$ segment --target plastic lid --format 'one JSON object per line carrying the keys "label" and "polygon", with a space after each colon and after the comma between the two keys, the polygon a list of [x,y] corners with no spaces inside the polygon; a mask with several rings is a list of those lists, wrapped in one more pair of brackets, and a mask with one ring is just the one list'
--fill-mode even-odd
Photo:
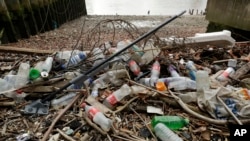
{"label": "plastic lid", "polygon": [[86,57],[84,53],[79,53],[79,58],[82,60],[86,58],[84,57]]}
{"label": "plastic lid", "polygon": [[29,73],[29,78],[32,80],[36,79],[40,77],[40,71],[36,69],[32,68]]}
{"label": "plastic lid", "polygon": [[44,71],[41,72],[41,77],[46,78],[49,76],[48,72]]}
{"label": "plastic lid", "polygon": [[166,91],[167,89],[167,88],[164,82],[160,81],[159,80],[156,84],[156,89],[160,91]]}

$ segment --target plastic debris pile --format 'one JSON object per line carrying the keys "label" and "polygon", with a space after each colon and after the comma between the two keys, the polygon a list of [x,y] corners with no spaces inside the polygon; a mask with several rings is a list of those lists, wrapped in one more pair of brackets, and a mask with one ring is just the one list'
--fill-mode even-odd
{"label": "plastic debris pile", "polygon": [[[0,104],[2,110],[1,115],[1,131],[0,140],[16,140],[20,141],[31,140],[46,140],[53,141],[65,139],[70,140],[164,140],[172,141],[194,140],[226,140],[229,136],[229,131],[227,126],[229,123],[242,124],[249,122],[250,113],[249,109],[250,101],[250,79],[249,75],[250,61],[249,44],[243,47],[236,43],[230,38],[230,45],[209,45],[209,40],[206,46],[195,46],[195,44],[177,47],[174,43],[167,40],[161,40],[167,44],[158,44],[153,40],[149,40],[144,44],[137,44],[109,61],[107,65],[90,75],[84,80],[73,81],[91,68],[101,64],[108,57],[130,44],[132,40],[123,40],[116,43],[105,42],[100,46],[87,51],[75,50],[58,51],[48,55],[17,55],[5,54],[1,55]],[[68,86],[53,97],[49,97],[52,93],[65,86]],[[27,105],[35,101],[35,105]],[[205,34],[198,37],[206,37]]]}

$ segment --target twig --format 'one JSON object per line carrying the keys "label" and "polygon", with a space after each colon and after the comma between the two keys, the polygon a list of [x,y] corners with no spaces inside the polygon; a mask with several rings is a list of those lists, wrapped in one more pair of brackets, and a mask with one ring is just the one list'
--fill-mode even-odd
{"label": "twig", "polygon": [[61,115],[62,117],[64,113],[76,102],[82,94],[80,93],[76,95],[73,99],[65,108],[61,110],[55,119],[54,119],[46,133],[44,135],[42,139],[42,141],[46,141],[50,133],[57,122],[61,117]]}
{"label": "twig", "polygon": [[87,141],[90,137],[88,133],[85,133],[83,137],[80,138],[80,141]]}
{"label": "twig", "polygon": [[10,101],[12,102],[0,102],[0,106],[14,106],[15,105],[15,101]]}
{"label": "twig", "polygon": [[173,96],[167,95],[167,94],[160,91],[154,89],[146,86],[138,83],[132,80],[127,79],[127,81],[129,81],[131,83],[145,88],[158,93],[164,96],[168,97],[172,97]]}
{"label": "twig", "polygon": [[232,112],[227,106],[224,102],[219,96],[219,95],[216,96],[217,98],[221,103],[227,111],[235,120],[239,125],[243,125],[241,121],[233,114],[235,113],[232,113]]}
{"label": "twig", "polygon": [[139,114],[131,107],[130,108],[142,121],[150,132],[154,139],[157,140],[157,138],[153,133],[147,124]]}
{"label": "twig", "polygon": [[83,117],[88,124],[92,127],[96,129],[98,131],[103,135],[107,135],[107,132],[104,131],[95,124],[89,119],[85,113],[83,113]]}
{"label": "twig", "polygon": [[64,132],[57,128],[56,130],[66,139],[70,141],[77,141],[75,140],[69,136],[64,133]]}
{"label": "twig", "polygon": [[127,139],[116,135],[110,135],[112,136],[126,141],[131,141],[131,139]]}

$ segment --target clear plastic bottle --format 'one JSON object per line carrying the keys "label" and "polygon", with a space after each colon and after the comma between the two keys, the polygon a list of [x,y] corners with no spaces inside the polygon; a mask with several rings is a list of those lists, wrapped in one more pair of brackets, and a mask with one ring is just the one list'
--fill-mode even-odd
{"label": "clear plastic bottle", "polygon": [[49,72],[51,71],[53,61],[53,57],[47,57],[45,61],[43,62],[42,67],[41,73],[41,77],[46,78],[49,76]]}
{"label": "clear plastic bottle", "polygon": [[125,84],[121,86],[121,88],[115,91],[104,100],[103,103],[104,105],[111,109],[113,109],[118,102],[122,100],[125,96],[130,95],[132,93],[132,89],[126,84]]}
{"label": "clear plastic bottle", "polygon": [[174,77],[180,77],[180,76],[176,70],[175,71],[175,66],[171,64],[171,65],[168,66],[168,71],[169,71],[171,76]]}
{"label": "clear plastic bottle", "polygon": [[92,52],[93,52],[93,56],[95,60],[93,66],[95,66],[101,63],[105,58],[105,56],[103,52],[100,48],[96,47],[97,48],[94,48]]}
{"label": "clear plastic bottle", "polygon": [[159,123],[154,126],[152,127],[154,127],[154,131],[157,137],[162,141],[183,141],[183,139],[181,138],[175,133],[165,125],[163,123]]}
{"label": "clear plastic bottle", "polygon": [[154,116],[154,117],[151,122],[152,126],[154,126],[159,123],[163,123],[165,125],[170,129],[173,130],[177,130],[182,128],[189,124],[189,119],[178,116]]}
{"label": "clear plastic bottle", "polygon": [[108,118],[101,112],[96,108],[93,106],[88,105],[85,103],[84,103],[80,106],[85,109],[85,111],[88,115],[88,116],[93,122],[97,124],[105,131],[109,131],[111,127],[112,123],[112,121]]}
{"label": "clear plastic bottle", "polygon": [[164,78],[159,78],[158,81],[162,81],[166,84],[164,85],[168,85],[170,82],[179,81],[184,81],[188,78],[186,77],[168,77]]}
{"label": "clear plastic bottle", "polygon": [[21,63],[18,70],[14,85],[16,85],[13,87],[18,88],[19,88],[26,85],[28,82],[29,78],[30,64],[28,63]]}
{"label": "clear plastic bottle", "polygon": [[229,76],[230,76],[235,73],[235,72],[234,68],[230,67],[227,68],[227,69],[222,72],[222,74],[221,74],[216,78],[218,81],[222,81],[222,82],[227,80]]}
{"label": "clear plastic bottle", "polygon": [[196,90],[196,81],[192,80],[188,78],[185,78],[187,79],[176,81],[170,82],[168,85],[168,89],[170,89],[174,88],[174,90],[184,90],[189,89]]}
{"label": "clear plastic bottle", "polygon": [[153,86],[154,88],[155,84],[159,78],[160,74],[160,64],[158,60],[155,60],[155,61],[152,66],[150,78],[150,84],[152,88]]}
{"label": "clear plastic bottle", "polygon": [[130,70],[135,74],[133,75],[139,76],[143,74],[140,69],[140,68],[136,62],[137,61],[132,60],[131,59],[128,63]]}
{"label": "clear plastic bottle", "polygon": [[64,106],[68,104],[76,94],[77,93],[72,92],[70,93],[69,93],[57,99],[53,99],[51,102],[51,106],[55,107],[56,108],[61,107],[59,106]]}
{"label": "clear plastic bottle", "polygon": [[210,84],[208,72],[203,70],[198,70],[196,73],[196,87],[197,91],[208,90],[210,89]]}
{"label": "clear plastic bottle", "polygon": [[78,54],[71,57],[67,63],[62,65],[62,68],[65,69],[68,67],[76,65],[83,60],[86,59],[86,54],[83,52],[79,52]]}
{"label": "clear plastic bottle", "polygon": [[189,76],[192,80],[196,80],[196,73],[197,69],[196,68],[193,61],[189,61],[186,63],[186,67],[188,71]]}
{"label": "clear plastic bottle", "polygon": [[102,75],[97,79],[93,81],[93,85],[92,89],[91,94],[93,97],[97,97],[98,95],[98,89],[103,87],[107,84],[105,83],[109,83],[107,81],[107,76],[108,76],[106,73]]}
{"label": "clear plastic bottle", "polygon": [[139,81],[139,83],[149,87],[151,86],[150,83],[150,78],[141,78]]}

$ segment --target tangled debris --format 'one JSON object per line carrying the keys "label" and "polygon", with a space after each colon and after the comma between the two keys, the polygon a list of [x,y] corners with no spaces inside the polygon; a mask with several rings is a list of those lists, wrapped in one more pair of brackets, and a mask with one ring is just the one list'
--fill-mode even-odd
{"label": "tangled debris", "polygon": [[[250,122],[248,109],[249,101],[249,73],[250,65],[249,42],[230,44],[232,43],[221,44],[221,42],[200,44],[194,42],[190,44],[182,42],[181,38],[166,38],[160,37],[155,34],[142,40],[119,56],[86,80],[71,85],[59,93],[52,99],[47,112],[41,111],[37,114],[27,113],[25,107],[36,100],[46,98],[52,93],[60,89],[80,75],[84,73],[130,43],[143,33],[132,24],[123,20],[105,20],[97,24],[93,29],[81,34],[74,43],[71,50],[50,51],[14,48],[1,46],[1,61],[1,93],[0,97],[1,115],[1,130],[0,140],[16,140],[20,141],[31,140],[48,140],[52,141],[61,140],[148,140],[158,140],[159,136],[151,123],[155,116],[176,116],[189,119],[188,124],[173,131],[183,140],[203,141],[216,140],[227,140],[229,136],[228,124],[245,124]],[[86,104],[97,109],[90,111],[91,107],[86,108]],[[106,117],[100,116],[97,111]]]}

